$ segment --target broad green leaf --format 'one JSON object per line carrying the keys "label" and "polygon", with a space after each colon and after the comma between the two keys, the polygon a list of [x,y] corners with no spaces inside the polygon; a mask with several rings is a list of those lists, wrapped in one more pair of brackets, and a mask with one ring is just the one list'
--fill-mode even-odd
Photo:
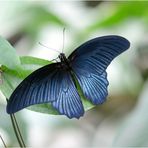
{"label": "broad green leaf", "polygon": [[[6,97],[7,98],[9,98],[11,94],[20,82],[32,72],[37,69],[43,66],[51,63],[50,61],[37,58],[26,56],[28,57],[22,57],[20,58],[21,62],[21,70],[18,71],[9,69],[7,67],[3,66],[1,67],[2,71],[2,79],[3,83],[0,86],[0,88],[3,93]],[[28,107],[28,109],[39,112],[43,113],[52,114],[58,114],[58,112],[49,104],[51,103],[47,103],[45,104],[41,104],[35,105]],[[78,90],[82,99],[82,100],[85,110],[89,110],[90,108],[95,107],[87,100],[86,100],[82,93],[81,89],[78,83],[79,82],[75,82],[77,83]]]}
{"label": "broad green leaf", "polygon": [[0,65],[4,65],[11,69],[16,69],[20,67],[20,60],[17,54],[16,55],[16,50],[12,47],[8,41],[1,37],[0,38]]}

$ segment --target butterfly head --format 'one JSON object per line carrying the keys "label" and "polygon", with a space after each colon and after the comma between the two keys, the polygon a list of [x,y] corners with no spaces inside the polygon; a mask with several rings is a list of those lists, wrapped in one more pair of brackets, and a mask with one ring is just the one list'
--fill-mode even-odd
{"label": "butterfly head", "polygon": [[61,62],[60,63],[60,67],[62,67],[62,69],[67,70],[65,71],[70,70],[71,70],[71,65],[69,61],[66,57],[64,53],[60,53],[60,55],[58,56]]}
{"label": "butterfly head", "polygon": [[67,61],[67,59],[64,53],[60,53],[60,55],[58,56],[61,62],[63,62]]}

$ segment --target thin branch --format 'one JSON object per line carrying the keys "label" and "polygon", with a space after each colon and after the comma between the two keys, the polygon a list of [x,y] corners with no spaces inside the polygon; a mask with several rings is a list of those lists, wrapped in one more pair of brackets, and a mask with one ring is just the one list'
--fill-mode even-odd
{"label": "thin branch", "polygon": [[[10,114],[10,116],[12,124],[14,131],[15,134],[17,139],[20,146],[21,147],[26,147],[21,133],[17,122],[16,118],[14,114]],[[7,103],[9,101],[6,97]]]}
{"label": "thin branch", "polygon": [[13,128],[17,139],[20,146],[21,147],[26,147],[23,143],[18,132],[18,131],[14,118],[14,114],[10,114],[10,116]]}
{"label": "thin branch", "polygon": [[0,139],[1,139],[4,146],[4,148],[8,148],[7,147],[1,135],[0,134]]}
{"label": "thin branch", "polygon": [[15,121],[18,132],[20,136],[22,142],[25,147],[25,142],[24,141],[21,133],[20,130],[18,123],[14,114],[12,114],[13,117]]}

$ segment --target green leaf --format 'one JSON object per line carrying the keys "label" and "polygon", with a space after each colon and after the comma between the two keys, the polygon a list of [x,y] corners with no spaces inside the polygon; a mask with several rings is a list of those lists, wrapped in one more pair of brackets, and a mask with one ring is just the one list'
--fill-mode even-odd
{"label": "green leaf", "polygon": [[17,54],[16,55],[16,50],[11,46],[9,42],[0,36],[0,64],[3,65],[4,65],[11,69],[18,69],[20,67],[20,63],[21,63],[19,58]]}
{"label": "green leaf", "polygon": [[[1,67],[2,73],[2,79],[3,83],[0,85],[0,89],[6,97],[8,99],[14,90],[22,80],[26,77],[32,72],[37,69],[43,66],[51,63],[50,61],[37,58],[26,56],[27,57],[22,57],[20,58],[21,64],[21,70],[17,71],[18,70],[12,70],[4,66]],[[47,103],[45,104],[39,104],[28,107],[28,109],[39,112],[43,113],[52,114],[58,114],[58,112],[49,104],[51,103]],[[85,110],[87,110],[93,107],[95,107],[87,100],[86,100],[82,93],[81,89],[77,81],[77,87],[79,92],[82,99],[82,100]]]}

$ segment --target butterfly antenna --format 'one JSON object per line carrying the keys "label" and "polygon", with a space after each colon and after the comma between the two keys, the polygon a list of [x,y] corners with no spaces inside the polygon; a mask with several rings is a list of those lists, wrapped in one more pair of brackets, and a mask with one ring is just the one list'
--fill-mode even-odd
{"label": "butterfly antenna", "polygon": [[46,46],[39,42],[40,45],[53,51],[55,51],[59,53],[60,55],[60,51],[57,50]]}
{"label": "butterfly antenna", "polygon": [[65,37],[65,26],[63,29],[63,43],[62,54],[64,50]]}
{"label": "butterfly antenna", "polygon": [[49,61],[51,62],[54,61],[59,62],[57,60],[59,57],[56,58]]}

